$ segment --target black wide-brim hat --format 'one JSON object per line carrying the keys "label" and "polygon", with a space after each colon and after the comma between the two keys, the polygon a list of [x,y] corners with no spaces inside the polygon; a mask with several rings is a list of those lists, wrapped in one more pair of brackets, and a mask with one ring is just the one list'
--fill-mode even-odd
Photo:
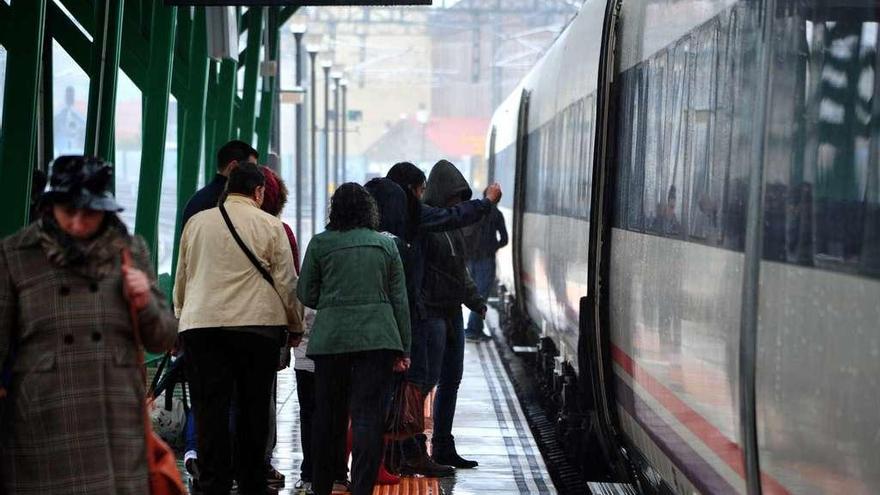
{"label": "black wide-brim hat", "polygon": [[124,209],[117,203],[113,194],[110,189],[111,183],[113,177],[111,164],[95,157],[72,155],[60,156],[53,161],[48,190],[40,196],[40,205],[59,204],[66,204],[74,207],[101,211],[120,212]]}

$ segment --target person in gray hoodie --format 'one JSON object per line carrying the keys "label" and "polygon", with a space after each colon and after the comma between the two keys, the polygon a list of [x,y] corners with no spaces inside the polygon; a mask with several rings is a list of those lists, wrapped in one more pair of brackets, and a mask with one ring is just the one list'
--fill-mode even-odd
{"label": "person in gray hoodie", "polygon": [[[484,316],[486,312],[485,300],[481,297],[467,269],[464,238],[461,229],[427,234],[424,245],[425,269],[421,292],[421,301],[424,307],[423,317],[417,324],[427,339],[426,365],[428,386],[438,385],[434,406],[434,426],[432,442],[433,461],[440,465],[458,468],[474,468],[478,462],[461,458],[456,451],[452,429],[458,390],[462,378],[465,340],[461,307],[462,303],[476,313]],[[450,162],[441,159],[433,168],[428,178],[424,201],[429,206],[439,208],[451,207],[470,199],[473,191],[458,169]],[[408,449],[404,444],[403,471],[414,463],[412,443]],[[421,436],[415,441],[423,441]]]}

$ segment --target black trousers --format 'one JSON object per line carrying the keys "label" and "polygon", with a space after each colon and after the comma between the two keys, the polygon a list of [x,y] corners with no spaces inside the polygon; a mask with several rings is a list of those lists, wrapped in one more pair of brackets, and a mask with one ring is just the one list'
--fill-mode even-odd
{"label": "black trousers", "polygon": [[182,333],[187,353],[186,367],[192,393],[192,399],[197,411],[196,418],[200,471],[200,484],[205,494],[229,494],[233,478],[232,445],[230,430],[230,406],[234,392],[238,409],[235,419],[236,440],[234,444],[239,494],[266,494],[265,452],[269,429],[269,403],[274,379],[277,369],[279,346],[276,340],[254,334],[217,329],[193,329]]}
{"label": "black trousers", "polygon": [[396,353],[388,350],[378,350],[353,353],[327,355],[314,357],[315,365],[316,408],[313,421],[312,448],[314,458],[313,489],[315,495],[330,495],[340,450],[344,453],[347,424],[345,412],[350,412],[353,433],[352,454],[352,495],[372,495],[383,451],[384,411]]}

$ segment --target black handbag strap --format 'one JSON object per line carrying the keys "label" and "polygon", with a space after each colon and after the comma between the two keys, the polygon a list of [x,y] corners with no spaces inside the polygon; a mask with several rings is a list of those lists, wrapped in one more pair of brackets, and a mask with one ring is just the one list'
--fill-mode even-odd
{"label": "black handbag strap", "polygon": [[224,220],[230,232],[238,245],[253,265],[267,282],[274,288],[275,287],[274,280],[270,273],[266,270],[240,237],[235,228],[223,204],[221,202],[219,209]]}

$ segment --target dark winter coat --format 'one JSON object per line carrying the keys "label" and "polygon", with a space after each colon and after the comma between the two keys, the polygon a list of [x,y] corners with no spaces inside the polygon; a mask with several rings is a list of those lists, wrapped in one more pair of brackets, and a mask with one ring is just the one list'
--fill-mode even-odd
{"label": "dark winter coat", "polygon": [[400,186],[390,179],[386,178],[375,178],[368,182],[364,187],[373,197],[376,202],[379,213],[379,222],[378,231],[391,234],[397,246],[403,265],[406,278],[407,293],[411,314],[414,310],[414,304],[418,299],[418,291],[420,287],[415,285],[412,270],[414,263],[412,246],[405,240],[407,227],[409,219],[406,194]]}
{"label": "dark winter coat", "polygon": [[[465,244],[461,229],[451,231],[428,234],[425,243],[425,274],[421,293],[427,316],[445,317],[451,311],[458,311],[462,303],[474,312],[482,312],[485,308],[485,301],[479,294],[466,266]],[[449,203],[451,198],[468,199],[472,193],[469,185],[460,172],[449,162],[441,161],[433,168],[429,177],[424,200],[427,205],[438,207]]]}
{"label": "dark winter coat", "polygon": [[[143,413],[144,386],[139,368],[128,304],[123,295],[120,256],[108,251],[106,276],[94,278],[83,274],[77,266],[61,267],[49,261],[40,240],[41,223],[34,223],[0,242],[0,363],[8,360],[13,343],[17,349],[11,360],[12,377],[0,434],[0,492],[12,494],[60,494],[77,493],[148,494]],[[152,287],[151,303],[138,314],[143,343],[148,351],[159,352],[171,347],[178,329],[165,297],[158,289],[145,243],[141,238],[129,239],[135,265],[150,276]]]}
{"label": "dark winter coat", "polygon": [[212,181],[199,190],[190,198],[185,207],[181,223],[181,228],[185,225],[191,217],[200,212],[209,209],[217,207],[221,196],[225,190],[226,184],[228,180],[227,177],[220,174],[216,174]]}
{"label": "dark winter coat", "polygon": [[488,259],[494,259],[496,252],[508,244],[508,234],[503,215],[497,208],[493,206],[491,212],[484,217],[480,222],[462,229],[464,238],[467,257],[469,260]]}

